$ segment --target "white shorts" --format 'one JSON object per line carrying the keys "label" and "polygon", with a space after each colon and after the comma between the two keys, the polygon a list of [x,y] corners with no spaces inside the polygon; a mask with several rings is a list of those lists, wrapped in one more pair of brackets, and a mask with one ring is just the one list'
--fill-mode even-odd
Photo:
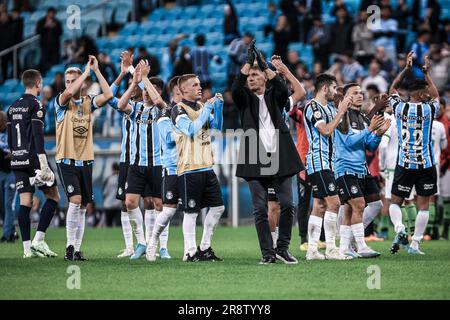
{"label": "white shorts", "polygon": [[450,170],[448,169],[444,175],[445,176],[443,176],[439,178],[439,173],[438,176],[438,185],[440,192],[440,196],[445,197],[450,197]]}
{"label": "white shorts", "polygon": [[[394,169],[387,169],[384,171],[385,177],[385,198],[390,200],[391,198],[391,193],[394,177]],[[414,197],[416,193],[415,188],[414,186],[413,189],[411,191],[410,196],[406,199],[404,200],[414,200]]]}

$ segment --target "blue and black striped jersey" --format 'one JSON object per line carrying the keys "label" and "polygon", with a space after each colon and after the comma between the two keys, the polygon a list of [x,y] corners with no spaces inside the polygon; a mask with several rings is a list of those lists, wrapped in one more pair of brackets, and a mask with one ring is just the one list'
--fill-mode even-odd
{"label": "blue and black striped jersey", "polygon": [[405,102],[397,95],[390,96],[390,105],[393,110],[397,125],[397,129],[399,140],[399,148],[397,164],[407,169],[423,169],[432,167],[435,163],[434,153],[432,143],[432,127],[434,119],[438,114],[439,110],[439,102],[437,99],[427,102],[417,103]]}
{"label": "blue and black striped jersey", "polygon": [[328,169],[331,170],[333,151],[333,140],[334,132],[329,138],[323,135],[317,130],[317,125],[323,122],[329,124],[336,115],[336,110],[332,105],[328,104],[324,106],[314,99],[313,99],[308,103],[306,104],[304,114],[304,120],[309,147],[306,159],[306,165],[308,174]]}

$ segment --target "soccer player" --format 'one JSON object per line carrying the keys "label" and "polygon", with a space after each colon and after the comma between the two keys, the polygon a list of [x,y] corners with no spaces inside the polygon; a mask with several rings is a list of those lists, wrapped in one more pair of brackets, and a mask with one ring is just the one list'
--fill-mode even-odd
{"label": "soccer player", "polygon": [[[66,217],[66,226],[67,242],[65,260],[86,260],[81,252],[81,245],[84,233],[85,223],[86,205],[93,201],[92,178],[92,170],[94,158],[93,141],[93,112],[107,103],[113,96],[111,89],[99,69],[97,59],[93,56],[89,56],[89,60],[83,73],[79,68],[72,67],[65,70],[65,90],[56,96],[55,100],[56,112],[56,161],[60,178],[69,201],[69,205]],[[94,96],[81,96],[81,88],[86,78],[90,75],[92,70],[95,74],[102,90],[101,94]]]}
{"label": "soccer player", "polygon": [[[118,111],[122,117],[122,132],[121,153],[119,166],[118,187],[115,199],[122,200],[121,221],[122,230],[125,242],[125,248],[118,256],[118,258],[130,257],[134,254],[132,229],[125,203],[125,187],[130,160],[131,146],[131,139],[133,128],[133,123],[127,113]],[[132,65],[133,57],[132,53],[129,51],[124,51],[121,55],[121,70],[116,80],[111,85],[111,90],[114,96],[107,104],[117,111],[119,99],[115,97],[119,89],[121,82],[128,73]],[[142,91],[137,86],[131,96],[131,100],[139,102],[142,101]]]}
{"label": "soccer player", "polygon": [[182,98],[178,85],[179,76],[176,76],[169,80],[168,88],[171,95],[171,101],[169,105],[165,107],[157,120],[157,123],[161,141],[162,149],[162,164],[163,168],[162,189],[162,195],[163,209],[156,219],[154,228],[147,244],[147,248],[146,257],[148,261],[152,262],[156,260],[156,248],[158,243],[158,239],[162,233],[164,229],[168,228],[171,219],[175,215],[179,198],[177,168],[177,156],[174,135],[172,134],[173,128],[171,117],[172,108],[178,103],[181,102]]}
{"label": "soccer player", "polygon": [[[341,254],[336,246],[335,240],[337,231],[337,215],[340,205],[336,182],[331,167],[333,152],[333,136],[335,130],[351,105],[351,97],[346,97],[340,103],[337,111],[330,103],[333,99],[337,91],[337,80],[333,75],[321,74],[316,77],[314,98],[305,106],[305,115],[304,120],[306,128],[309,146],[306,162],[308,177],[311,182],[313,190],[313,209],[309,219],[308,228],[308,250],[306,256],[307,260],[335,259],[340,260],[350,259],[350,257]],[[318,251],[317,244],[320,236],[323,221],[324,223],[326,246],[325,256]]]}
{"label": "soccer player", "polygon": [[[439,239],[439,224],[437,212],[437,199],[440,194],[440,165],[441,151],[446,149],[448,143],[445,130],[444,124],[438,120],[434,120],[432,128],[432,141],[435,158],[437,174],[437,193],[430,197],[430,201],[429,208],[430,216],[425,234],[424,239],[431,240],[435,240]],[[443,98],[439,99],[440,106],[440,110],[445,110],[445,102]]]}
{"label": "soccer player", "polygon": [[[374,186],[374,181],[369,172],[365,157],[366,150],[373,152],[378,146],[385,131],[389,129],[390,119],[384,120],[383,114],[373,117],[366,129],[364,121],[361,127],[357,127],[363,114],[350,115],[352,109],[348,109],[348,114],[335,132],[333,165],[335,176],[341,199],[345,204],[343,221],[340,225],[340,252],[353,258],[362,257],[366,258],[375,257],[381,255],[367,246],[364,239],[364,227],[368,224],[362,216],[369,198],[379,192],[377,185]],[[343,96],[352,98],[352,107],[361,107],[363,99],[361,88],[356,84],[347,84],[343,90]],[[350,247],[352,236],[356,239],[357,250],[356,254]]]}
{"label": "soccer player", "polygon": [[[182,133],[176,135],[175,139],[177,154],[177,170],[179,189],[184,210],[183,229],[185,248],[186,261],[190,262],[199,261],[222,261],[215,254],[211,246],[213,233],[225,208],[218,179],[212,167],[214,162],[209,129],[222,130],[222,113],[223,101],[222,96],[218,94],[203,105],[199,101],[202,95],[202,89],[198,78],[194,73],[181,76],[178,80],[178,86],[184,99],[172,108],[171,118],[175,129]],[[196,247],[196,221],[199,211],[205,208],[209,208],[204,222],[203,235],[200,245]]]}
{"label": "soccer player", "polygon": [[[50,250],[45,241],[45,233],[52,219],[60,199],[54,174],[49,165],[44,146],[44,129],[45,109],[38,99],[42,86],[42,77],[38,70],[29,69],[22,73],[22,82],[25,87],[25,93],[9,107],[7,114],[7,124],[8,144],[12,154],[11,167],[15,175],[17,191],[20,195],[20,207],[18,217],[24,251],[23,258],[40,257],[57,257],[56,253]],[[42,208],[39,222],[33,242],[31,242],[31,228],[30,213],[36,185],[44,193],[46,200]]]}
{"label": "soccer player", "polygon": [[397,90],[406,73],[410,72],[413,62],[413,51],[407,55],[407,63],[404,69],[395,79],[390,89],[390,104],[397,122],[399,141],[399,152],[397,164],[394,174],[391,203],[389,209],[391,220],[394,225],[396,235],[391,248],[391,253],[396,254],[401,246],[408,247],[408,240],[402,220],[400,206],[405,198],[409,196],[414,186],[416,191],[418,212],[415,223],[415,229],[411,244],[408,248],[408,253],[413,255],[424,254],[419,248],[419,244],[425,230],[429,217],[429,198],[437,192],[437,177],[431,133],[434,119],[439,114],[439,94],[428,72],[429,66],[429,58],[425,57],[425,63],[422,69],[426,80],[415,79],[408,87],[410,99],[407,103],[397,95]]}

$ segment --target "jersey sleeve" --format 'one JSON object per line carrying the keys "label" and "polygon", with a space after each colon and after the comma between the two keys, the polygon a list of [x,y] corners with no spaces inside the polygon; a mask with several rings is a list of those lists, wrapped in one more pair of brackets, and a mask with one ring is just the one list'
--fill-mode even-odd
{"label": "jersey sleeve", "polygon": [[35,102],[31,108],[31,117],[32,127],[33,139],[35,146],[37,154],[45,154],[44,141],[44,125],[45,111],[43,105],[39,101],[35,100]]}
{"label": "jersey sleeve", "polygon": [[45,114],[45,110],[43,106],[39,101],[35,100],[31,109],[31,120],[33,121],[37,121],[41,123],[44,125]]}
{"label": "jersey sleeve", "polygon": [[437,118],[439,115],[440,104],[438,99],[436,99],[438,98],[434,99],[430,101],[430,105],[433,110],[434,116],[434,118]]}
{"label": "jersey sleeve", "polygon": [[397,107],[402,101],[402,100],[398,94],[392,94],[389,98],[389,104],[393,111],[395,112],[395,111]]}
{"label": "jersey sleeve", "polygon": [[55,104],[54,102],[55,108],[56,118],[57,122],[61,122],[64,119],[65,113],[66,110],[68,105],[61,106],[59,102],[60,94],[58,94],[55,98]]}
{"label": "jersey sleeve", "polygon": [[89,96],[91,100],[91,110],[92,112],[100,108],[101,107],[96,104],[96,97],[99,95],[89,95]]}
{"label": "jersey sleeve", "polygon": [[313,125],[315,128],[319,124],[323,122],[325,122],[322,112],[318,105],[313,100],[311,103],[307,105],[306,109],[306,113],[305,115],[306,119],[310,121]]}

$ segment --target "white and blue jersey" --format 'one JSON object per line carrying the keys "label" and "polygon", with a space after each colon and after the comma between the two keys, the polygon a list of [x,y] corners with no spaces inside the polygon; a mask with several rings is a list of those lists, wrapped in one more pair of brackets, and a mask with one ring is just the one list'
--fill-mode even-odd
{"label": "white and blue jersey", "polygon": [[[119,112],[122,117],[122,133],[121,150],[120,163],[130,163],[131,149],[131,139],[133,127],[133,123],[131,120],[131,116],[125,112],[118,110],[118,106],[119,98],[114,97],[108,101],[108,105]],[[110,87],[112,91],[114,96],[115,96],[119,88],[113,83]]]}
{"label": "white and blue jersey", "polygon": [[345,175],[352,175],[364,179],[369,173],[366,158],[366,150],[371,152],[375,151],[381,141],[381,137],[376,136],[375,133],[371,133],[367,128],[361,131],[355,130],[351,126],[346,134],[342,133],[339,129],[335,130],[334,143],[334,150],[333,165],[335,177],[336,179]]}
{"label": "white and blue jersey", "polygon": [[306,104],[304,114],[304,120],[309,147],[309,148],[306,158],[306,165],[308,174],[324,170],[332,170],[333,144],[333,137],[334,133],[329,137],[322,135],[318,130],[316,126],[323,122],[327,124],[330,123],[336,114],[336,110],[332,105],[328,104],[324,106],[314,99],[313,99],[308,103]]}
{"label": "white and blue jersey", "polygon": [[161,147],[160,138],[156,121],[160,112],[157,106],[147,106],[142,102],[135,103],[131,103],[133,109],[130,115],[131,120],[133,123],[133,129],[131,133],[131,147],[130,164],[140,166],[161,166]]}
{"label": "white and blue jersey", "polygon": [[160,116],[157,121],[158,128],[161,140],[162,152],[162,158],[163,174],[176,175],[177,165],[177,159],[176,144],[172,133],[174,129],[172,124],[171,115],[172,109],[175,103],[171,103],[168,107],[163,110]]}
{"label": "white and blue jersey", "polygon": [[395,116],[399,140],[398,151],[399,149],[397,164],[406,169],[424,169],[429,168],[435,165],[435,161],[432,140],[432,129],[434,118],[438,115],[439,109],[439,101],[435,99],[429,102],[416,103],[406,102],[401,99],[397,94],[390,97],[390,104]]}

